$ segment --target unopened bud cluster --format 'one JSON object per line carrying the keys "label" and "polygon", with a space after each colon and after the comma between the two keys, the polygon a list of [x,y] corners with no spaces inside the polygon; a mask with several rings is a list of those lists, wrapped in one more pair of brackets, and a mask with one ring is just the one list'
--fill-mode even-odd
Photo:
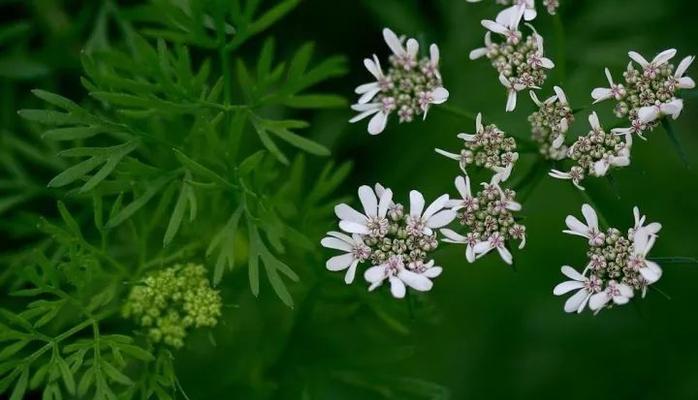
{"label": "unopened bud cluster", "polygon": [[496,183],[486,183],[476,196],[463,203],[463,207],[458,211],[457,218],[460,223],[468,227],[468,232],[466,236],[472,244],[485,241],[497,235],[502,241],[515,240],[522,241],[525,236],[525,226],[517,223],[508,204],[515,203],[515,191],[507,188],[503,189]]}
{"label": "unopened bud cluster", "polygon": [[210,327],[215,326],[221,314],[221,299],[219,293],[211,288],[206,273],[206,269],[201,265],[189,263],[185,265],[178,264],[172,267],[152,273],[145,278],[142,283],[133,287],[123,308],[122,313],[124,317],[133,319],[136,323],[145,328],[149,339],[155,343],[163,343],[176,348],[182,347],[189,328]]}
{"label": "unopened bud cluster", "polygon": [[393,54],[389,59],[390,65],[383,81],[379,82],[381,89],[375,100],[380,102],[387,111],[396,110],[400,122],[411,122],[415,116],[423,114],[431,102],[430,95],[435,89],[442,86],[442,80],[436,68],[428,57],[423,57],[419,60],[408,58],[401,58]]}
{"label": "unopened bud cluster", "polygon": [[[619,85],[619,99],[614,109],[614,113],[620,118],[626,117],[631,121],[638,121],[638,112],[640,108],[670,101],[674,98],[677,91],[678,91],[673,74],[674,68],[673,64],[667,63],[653,68],[651,74],[637,68],[630,62],[627,68],[623,74],[624,80],[624,85]],[[643,130],[651,130],[658,125],[659,121],[648,121],[643,125]]]}
{"label": "unopened bud cluster", "polygon": [[521,86],[521,89],[539,87],[543,85],[547,77],[545,70],[542,64],[543,50],[541,37],[537,33],[533,32],[522,39],[523,32],[517,31],[515,36],[511,36],[508,40],[501,43],[490,42],[486,44],[487,51],[486,55],[491,62],[492,66],[514,86]]}
{"label": "unopened bud cluster", "polygon": [[555,15],[560,5],[559,0],[543,0],[543,6],[546,7],[547,12],[551,15]]}
{"label": "unopened bud cluster", "polygon": [[[540,153],[543,157],[553,160],[560,160],[566,157],[568,148],[564,143],[565,135],[569,127],[575,119],[570,106],[565,99],[561,100],[558,96],[554,96],[544,102],[536,101],[539,109],[531,114],[528,118],[531,125],[532,138],[538,145]],[[535,96],[531,91],[532,97]]]}

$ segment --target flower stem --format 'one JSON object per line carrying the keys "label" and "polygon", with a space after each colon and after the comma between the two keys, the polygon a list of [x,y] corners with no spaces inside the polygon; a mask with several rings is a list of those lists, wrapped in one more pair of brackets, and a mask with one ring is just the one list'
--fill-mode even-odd
{"label": "flower stem", "polygon": [[565,44],[564,26],[559,12],[553,17],[554,28],[556,39],[556,59],[555,61],[558,80],[560,85],[564,83],[566,76]]}
{"label": "flower stem", "polygon": [[690,165],[686,154],[681,143],[668,118],[665,117],[661,120],[661,124],[667,133],[685,168],[690,169]]}
{"label": "flower stem", "polygon": [[468,119],[475,122],[476,116],[474,113],[457,108],[446,104],[443,104],[433,108],[436,110],[440,110],[455,116]]}
{"label": "flower stem", "polygon": [[593,198],[588,192],[588,190],[578,190],[587,202],[593,207],[597,214],[599,221],[607,228],[611,227],[608,220],[597,204]]}
{"label": "flower stem", "polygon": [[673,257],[651,257],[650,260],[664,264],[698,264],[698,259],[694,257],[675,256]]}

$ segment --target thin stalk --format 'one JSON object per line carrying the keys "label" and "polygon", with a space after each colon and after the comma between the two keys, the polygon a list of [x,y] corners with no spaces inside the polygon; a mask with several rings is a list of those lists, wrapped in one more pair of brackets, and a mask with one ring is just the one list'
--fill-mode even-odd
{"label": "thin stalk", "polygon": [[651,257],[650,260],[653,261],[664,264],[698,264],[698,259],[694,257],[678,256],[670,256],[668,257]]}
{"label": "thin stalk", "polygon": [[667,133],[672,143],[682,162],[687,169],[691,167],[690,166],[687,156],[681,143],[672,126],[670,121],[666,117],[661,120],[661,124]]}
{"label": "thin stalk", "polygon": [[611,227],[608,220],[600,209],[595,201],[588,192],[588,190],[578,190],[584,198],[595,210],[599,220],[606,228]]}
{"label": "thin stalk", "polygon": [[440,104],[442,105],[435,106],[433,110],[439,110],[446,113],[450,114],[454,116],[464,118],[474,122],[476,119],[476,114],[445,104]]}
{"label": "thin stalk", "polygon": [[563,85],[566,79],[566,70],[565,47],[565,39],[564,28],[560,13],[557,13],[553,19],[554,28],[556,40],[556,60],[554,60],[559,83]]}

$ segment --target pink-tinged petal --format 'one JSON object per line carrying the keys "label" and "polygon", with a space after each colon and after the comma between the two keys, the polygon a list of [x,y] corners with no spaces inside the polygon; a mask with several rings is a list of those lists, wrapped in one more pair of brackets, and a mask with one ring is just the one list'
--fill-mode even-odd
{"label": "pink-tinged petal", "polygon": [[695,58],[694,56],[688,56],[683,59],[677,67],[675,71],[674,75],[677,79],[682,77],[688,68],[693,62]]}
{"label": "pink-tinged petal", "polygon": [[583,289],[578,291],[565,302],[564,307],[564,312],[570,313],[577,312],[582,303],[585,302],[589,295],[589,293]]}
{"label": "pink-tinged petal", "polygon": [[555,286],[553,290],[553,294],[558,296],[563,295],[573,290],[579,289],[584,287],[584,283],[577,281],[565,281]]}
{"label": "pink-tinged petal", "polygon": [[391,294],[396,298],[404,298],[404,297],[406,293],[406,288],[404,284],[401,280],[396,277],[390,275],[389,279],[391,287],[390,286]]}
{"label": "pink-tinged petal", "polygon": [[673,119],[677,119],[681,112],[683,108],[683,99],[675,99],[671,101],[660,105],[660,112],[666,115],[671,115]]}
{"label": "pink-tinged petal", "polygon": [[[552,147],[555,149],[559,149],[562,145],[564,143],[565,137],[564,135],[560,134],[553,140],[552,145]],[[563,132],[567,130],[566,128],[561,130],[563,131]],[[565,127],[566,125],[566,120],[562,120],[565,121]],[[561,124],[562,126],[562,122],[561,120]]]}
{"label": "pink-tinged petal", "polygon": [[615,304],[622,305],[627,304],[629,301],[630,300],[626,297],[620,296],[614,296],[612,299]]}
{"label": "pink-tinged petal", "polygon": [[426,277],[408,270],[403,270],[398,273],[398,278],[402,281],[407,285],[412,288],[419,291],[429,291],[433,287],[433,283]]}
{"label": "pink-tinged petal", "polygon": [[383,36],[386,43],[391,50],[394,54],[401,57],[405,55],[406,53],[399,39],[395,33],[391,30],[387,28],[383,28]]}
{"label": "pink-tinged petal", "polygon": [[448,158],[455,160],[460,160],[460,154],[451,153],[441,149],[436,148],[435,151],[436,152]]}
{"label": "pink-tinged petal", "polygon": [[455,186],[460,195],[464,199],[470,198],[472,197],[470,185],[470,181],[468,176],[463,177],[459,175],[455,179]]}
{"label": "pink-tinged petal", "polygon": [[448,100],[449,95],[449,91],[442,87],[438,87],[431,92],[432,101],[430,102],[433,104],[441,104]]}
{"label": "pink-tinged petal", "polygon": [[555,65],[553,61],[548,58],[544,57],[541,57],[540,62],[541,60],[541,67],[545,68],[546,69],[550,69],[554,68]]}
{"label": "pink-tinged petal", "polygon": [[431,63],[435,66],[438,66],[440,58],[440,54],[438,46],[435,44],[431,44],[429,49],[430,51],[430,59]]}
{"label": "pink-tinged petal", "polygon": [[350,123],[354,123],[364,119],[370,116],[379,112],[379,109],[375,108],[374,108],[362,112],[349,120]]}
{"label": "pink-tinged petal", "polygon": [[377,80],[382,78],[383,74],[380,67],[380,64],[376,64],[373,59],[365,58],[363,62],[366,68]]}
{"label": "pink-tinged petal", "polygon": [[524,13],[524,19],[527,21],[531,21],[535,19],[537,15],[537,11],[535,9],[531,8],[526,8],[525,12]]}
{"label": "pink-tinged petal", "polygon": [[364,278],[367,282],[371,283],[382,282],[385,278],[385,267],[381,265],[373,266],[367,269],[364,273]]}
{"label": "pink-tinged petal", "polygon": [[586,279],[584,276],[573,268],[569,266],[561,266],[561,271],[563,274],[571,279],[579,281],[585,281]]}
{"label": "pink-tinged petal", "polygon": [[431,203],[423,213],[423,217],[426,221],[433,215],[440,210],[444,208],[445,204],[449,201],[449,194],[444,194],[439,197]]}
{"label": "pink-tinged petal", "polygon": [[652,62],[655,66],[659,66],[664,64],[674,57],[676,54],[676,49],[669,49],[664,51],[663,51],[656,56],[652,61]]}
{"label": "pink-tinged petal", "polygon": [[647,268],[640,268],[639,271],[642,276],[648,284],[652,284],[656,282],[661,278],[661,274],[658,274],[657,271]]}
{"label": "pink-tinged petal", "polygon": [[566,105],[568,102],[568,101],[564,92],[559,86],[554,86],[553,89],[557,97],[557,98],[560,102],[561,103]]}
{"label": "pink-tinged petal", "polygon": [[676,86],[680,89],[692,89],[696,87],[695,83],[693,79],[689,77],[683,77],[678,80],[678,85]]}
{"label": "pink-tinged petal", "polygon": [[362,104],[367,103],[373,99],[380,91],[380,89],[376,83],[376,86],[372,89],[366,92],[358,99],[358,103]]}
{"label": "pink-tinged petal", "polygon": [[332,237],[326,237],[321,240],[321,245],[326,248],[341,250],[347,252],[351,252],[353,248],[351,244],[336,238]]}
{"label": "pink-tinged petal", "polygon": [[490,243],[489,241],[482,241],[477,243],[473,246],[473,250],[476,255],[481,256],[486,254],[492,250],[493,248]]}
{"label": "pink-tinged petal", "polygon": [[363,235],[369,234],[369,230],[366,225],[349,221],[340,221],[339,226],[343,231],[350,233],[355,233]]}
{"label": "pink-tinged petal", "polygon": [[504,246],[500,246],[496,248],[499,254],[502,259],[506,264],[511,265],[513,262],[513,257],[510,251]]}
{"label": "pink-tinged petal", "polygon": [[596,131],[598,131],[602,130],[598,117],[599,116],[595,113],[597,112],[592,112],[588,118],[589,123],[592,128]]}
{"label": "pink-tinged petal", "polygon": [[378,217],[384,218],[387,213],[388,209],[392,203],[392,198],[393,194],[391,189],[387,189],[381,192],[378,209]]}
{"label": "pink-tinged petal", "polygon": [[452,210],[445,210],[438,212],[431,217],[427,221],[427,226],[430,228],[439,228],[447,225],[451,223],[456,217],[456,212]]}
{"label": "pink-tinged petal", "polygon": [[414,217],[421,217],[422,213],[424,209],[424,205],[425,203],[423,195],[419,192],[415,190],[411,190],[409,195],[410,197],[410,215]]}
{"label": "pink-tinged petal", "polygon": [[504,35],[508,31],[506,27],[493,21],[489,20],[482,20],[481,22],[482,26],[491,31],[497,33]]}
{"label": "pink-tinged petal", "polygon": [[593,294],[589,300],[589,308],[593,311],[599,310],[607,304],[610,299],[608,293],[605,291]]}
{"label": "pink-tinged petal", "polygon": [[570,215],[566,217],[565,222],[567,226],[571,231],[586,237],[589,231],[589,228],[575,217]]}
{"label": "pink-tinged petal", "polygon": [[385,128],[387,123],[388,115],[384,112],[380,111],[373,116],[369,122],[368,129],[369,134],[374,135],[380,134]]}
{"label": "pink-tinged petal", "polygon": [[335,206],[334,210],[336,215],[340,220],[344,220],[357,223],[363,223],[367,222],[367,217],[346,204],[342,203]]}
{"label": "pink-tinged petal", "polygon": [[372,103],[359,104],[353,104],[351,107],[352,110],[360,112],[372,111],[372,113],[378,112],[381,108],[382,107],[380,103],[374,103],[376,102]]}
{"label": "pink-tinged petal", "polygon": [[350,284],[354,281],[355,277],[356,270],[358,265],[359,260],[354,260],[354,261],[349,267],[345,275],[345,279],[344,279],[346,284]]}
{"label": "pink-tinged petal", "polygon": [[344,254],[330,258],[326,263],[326,268],[331,271],[339,271],[343,270],[347,268],[351,265],[354,260],[354,256],[350,253],[346,253],[348,254]]}
{"label": "pink-tinged petal", "polygon": [[648,106],[642,107],[638,110],[638,119],[640,123],[645,124],[654,121],[659,118],[660,108],[655,106]]}
{"label": "pink-tinged petal", "polygon": [[489,50],[485,47],[481,48],[479,48],[472,50],[469,54],[469,59],[471,60],[475,60],[480,58],[486,55],[488,51]]}
{"label": "pink-tinged petal", "polygon": [[628,55],[632,60],[636,62],[643,67],[645,67],[650,64],[649,63],[643,56],[636,52],[632,51],[631,50],[628,54]]}
{"label": "pink-tinged petal", "polygon": [[371,187],[366,185],[362,185],[358,190],[358,195],[361,203],[364,209],[365,214],[370,217],[373,217],[377,216],[378,201],[374,192]]}
{"label": "pink-tinged petal", "polygon": [[444,228],[445,229],[440,229],[440,233],[447,239],[443,239],[443,241],[451,243],[465,243],[466,241],[466,237],[450,229]]}
{"label": "pink-tinged petal", "polygon": [[613,96],[611,89],[605,88],[596,88],[592,91],[591,95],[594,100],[594,104],[612,98]]}
{"label": "pink-tinged petal", "polygon": [[594,163],[593,167],[595,176],[599,177],[604,176],[607,172],[610,166],[610,165],[607,160],[603,159],[598,161]]}
{"label": "pink-tinged petal", "polygon": [[330,231],[326,233],[328,234],[326,235],[334,237],[349,243],[353,243],[355,242],[354,238],[351,237],[343,233],[334,231]]}
{"label": "pink-tinged petal", "polygon": [[516,107],[517,99],[517,91],[512,89],[511,88],[508,92],[507,101],[505,109],[505,111],[510,112],[514,111]]}
{"label": "pink-tinged petal", "polygon": [[588,204],[583,204],[581,210],[586,222],[587,227],[591,229],[598,230],[598,218],[596,213],[594,209]]}
{"label": "pink-tinged petal", "polygon": [[439,276],[440,276],[443,271],[443,268],[439,266],[436,266],[429,268],[421,274],[428,278],[435,278]]}
{"label": "pink-tinged petal", "polygon": [[634,296],[634,292],[631,286],[628,285],[623,283],[621,283],[617,285],[617,286],[622,296],[626,297],[627,298],[631,298]]}
{"label": "pink-tinged petal", "polygon": [[538,98],[534,91],[530,90],[532,91],[529,91],[529,94],[532,100],[536,106],[541,107],[543,104]]}
{"label": "pink-tinged petal", "polygon": [[466,254],[465,252],[466,259],[469,263],[473,263],[476,259],[475,251],[474,250],[473,246],[467,245],[466,248]]}
{"label": "pink-tinged petal", "polygon": [[406,45],[407,49],[407,53],[410,57],[414,58],[417,54],[419,49],[419,45],[416,39],[410,38],[409,40],[408,38]]}
{"label": "pink-tinged petal", "polygon": [[460,133],[458,134],[457,135],[457,139],[458,138],[465,141],[470,142],[475,140],[476,136],[475,134]]}
{"label": "pink-tinged petal", "polygon": [[[355,93],[358,94],[364,94],[373,90],[377,88],[379,88],[379,86],[377,82],[372,82],[370,83],[362,84],[355,89]],[[359,102],[359,104],[363,104],[365,103]]]}

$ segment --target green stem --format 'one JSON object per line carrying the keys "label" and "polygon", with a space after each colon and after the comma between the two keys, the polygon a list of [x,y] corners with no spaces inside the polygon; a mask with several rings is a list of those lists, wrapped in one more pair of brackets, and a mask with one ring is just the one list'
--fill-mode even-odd
{"label": "green stem", "polygon": [[651,257],[650,260],[664,264],[698,264],[698,259],[694,257],[676,256],[674,257]]}
{"label": "green stem", "polygon": [[556,60],[554,60],[559,83],[564,84],[566,76],[565,42],[564,26],[559,12],[553,17],[555,35],[556,37]]}
{"label": "green stem", "polygon": [[600,209],[595,201],[588,192],[588,190],[578,190],[584,198],[590,205],[595,210],[599,220],[606,228],[611,227],[608,220]]}
{"label": "green stem", "polygon": [[468,119],[472,121],[476,121],[476,114],[471,112],[460,109],[447,104],[442,104],[434,107],[435,110],[439,110],[450,114],[454,116],[463,118]]}
{"label": "green stem", "polygon": [[225,107],[229,106],[232,98],[232,94],[231,90],[232,80],[230,67],[229,62],[230,62],[229,58],[230,54],[225,47],[220,47],[219,51],[219,55],[221,64],[221,72],[224,78],[224,99]]}
{"label": "green stem", "polygon": [[686,154],[681,143],[668,118],[664,117],[661,121],[661,124],[667,133],[670,139],[682,162],[686,168],[691,168]]}

